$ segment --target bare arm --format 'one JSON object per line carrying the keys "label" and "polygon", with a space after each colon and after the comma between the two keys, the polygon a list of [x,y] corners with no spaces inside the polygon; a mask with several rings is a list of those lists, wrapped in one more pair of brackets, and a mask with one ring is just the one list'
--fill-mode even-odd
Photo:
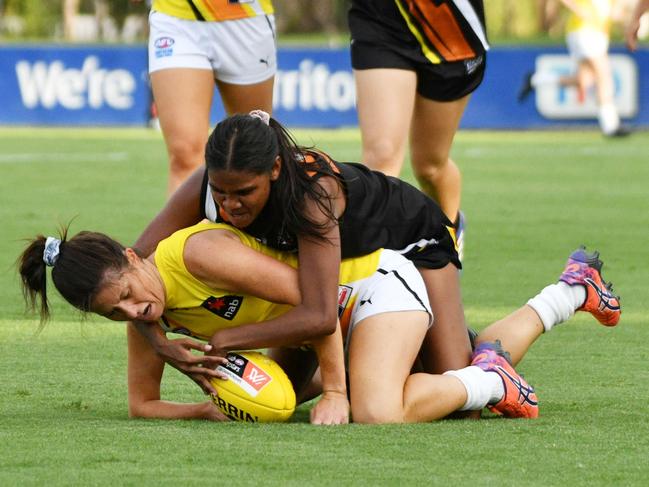
{"label": "bare arm", "polygon": [[638,31],[640,27],[640,20],[642,16],[649,8],[649,0],[639,0],[636,5],[625,29],[625,41],[627,46],[631,51],[635,51],[637,47],[638,35]]}
{"label": "bare arm", "polygon": [[[214,334],[210,342],[214,347],[213,353],[219,354],[229,350],[272,347],[309,342],[313,344],[317,354],[322,377],[323,395],[311,413],[311,422],[315,424],[340,424],[349,422],[349,405],[346,388],[343,343],[337,316],[337,301],[340,266],[340,237],[337,222],[328,222],[320,207],[312,201],[306,205],[311,218],[329,224],[324,241],[299,238],[299,265],[297,273],[291,268],[293,280],[279,273],[273,275],[275,265],[263,264],[259,258],[243,258],[244,252],[240,253],[233,248],[228,252],[222,252],[234,266],[226,272],[232,291],[244,286],[247,292],[272,301],[294,303],[293,298],[298,298],[297,304],[294,308],[278,318],[264,322],[223,329]],[[224,265],[206,262],[210,270],[206,273],[207,268],[200,268],[201,280],[222,284]],[[199,252],[186,252],[186,257],[214,254],[204,249]],[[339,195],[340,206],[335,210],[338,216],[344,209],[343,196]],[[334,182],[326,189],[338,192],[339,186]],[[291,298],[288,294],[299,285],[299,293]],[[221,243],[218,248],[222,249],[226,246]],[[288,283],[288,289],[281,288]]]}
{"label": "bare arm", "polygon": [[191,419],[204,419],[216,421],[228,420],[211,401],[199,403],[179,403],[160,400],[160,384],[163,372],[164,364],[147,341],[130,323],[127,327],[128,351],[128,400],[129,416],[133,418]]}
{"label": "bare arm", "polygon": [[[261,323],[243,325],[238,327],[221,330],[214,335],[210,341],[216,350],[233,350],[251,348],[267,348],[307,342],[334,332],[336,327],[338,282],[341,257],[339,228],[336,222],[332,222],[326,231],[324,240],[315,240],[299,237],[299,257],[298,278],[301,302],[291,310],[278,318]],[[313,219],[327,223],[326,217],[316,203],[307,201],[307,211]],[[336,214],[341,214],[344,209],[344,195],[336,193],[332,193],[336,195]],[[334,182],[329,182],[326,189],[331,193],[340,190]],[[321,178],[321,181],[332,178]],[[276,281],[269,281],[275,285]]]}
{"label": "bare arm", "polygon": [[334,333],[313,341],[312,345],[317,355],[321,373],[322,387],[322,396],[319,401],[310,412],[310,419],[312,424],[347,424],[349,420],[349,413],[350,407],[347,394],[343,341],[339,324]]}
{"label": "bare arm", "polygon": [[161,360],[185,374],[192,380],[207,394],[217,394],[210,381],[211,377],[226,378],[223,374],[216,369],[217,366],[226,362],[225,358],[211,355],[198,355],[191,352],[195,350],[204,353],[210,352],[213,346],[190,338],[178,338],[170,340],[157,322],[147,322],[137,321],[128,323],[129,327],[135,328],[146,340]]}
{"label": "bare arm", "polygon": [[197,233],[188,238],[183,252],[184,264],[192,275],[210,287],[248,294],[276,303],[298,305],[301,301],[296,270],[291,266],[259,252],[243,244],[235,234],[227,230],[212,229]]}
{"label": "bare arm", "polygon": [[200,198],[204,173],[204,167],[196,170],[174,193],[160,212],[156,215],[133,245],[142,255],[147,256],[153,252],[159,242],[179,229],[187,227],[197,223],[201,220],[201,203]]}

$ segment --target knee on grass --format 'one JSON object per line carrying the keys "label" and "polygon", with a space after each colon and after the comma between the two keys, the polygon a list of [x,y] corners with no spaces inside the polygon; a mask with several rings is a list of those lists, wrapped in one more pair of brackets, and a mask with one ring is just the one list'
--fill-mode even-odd
{"label": "knee on grass", "polygon": [[402,407],[386,407],[380,400],[370,401],[365,400],[362,404],[356,404],[352,401],[351,409],[354,423],[365,424],[384,424],[405,423],[404,411]]}

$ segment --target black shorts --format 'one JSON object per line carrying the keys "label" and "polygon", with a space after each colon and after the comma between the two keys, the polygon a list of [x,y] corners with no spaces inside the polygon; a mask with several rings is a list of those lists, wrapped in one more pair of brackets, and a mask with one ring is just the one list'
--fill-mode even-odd
{"label": "black shorts", "polygon": [[462,265],[459,259],[455,242],[449,233],[445,232],[441,238],[436,239],[435,243],[426,246],[422,248],[415,248],[407,252],[401,254],[412,262],[417,268],[434,269],[439,269],[444,267],[450,263],[460,270],[462,269]]}
{"label": "black shorts", "polygon": [[457,100],[473,92],[482,83],[486,65],[486,54],[481,54],[474,58],[458,61],[433,64],[424,55],[419,43],[409,31],[393,29],[394,24],[380,25],[361,14],[355,14],[353,9],[349,16],[349,25],[352,38],[351,49],[351,57],[352,67],[356,70],[384,68],[414,71],[417,76],[417,93],[427,99],[444,102]]}

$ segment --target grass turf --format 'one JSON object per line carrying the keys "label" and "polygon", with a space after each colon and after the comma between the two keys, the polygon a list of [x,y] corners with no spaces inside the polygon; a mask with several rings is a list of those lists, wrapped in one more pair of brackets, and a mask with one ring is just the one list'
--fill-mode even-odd
{"label": "grass turf", "polygon": [[[638,133],[626,140],[604,140],[596,132],[465,132],[458,135],[453,152],[464,177],[463,206],[468,218],[466,264],[462,280],[468,322],[479,329],[512,310],[558,276],[569,252],[582,243],[602,251],[605,278],[615,281],[624,309],[621,325],[613,330],[601,327],[584,315],[542,337],[519,367],[540,392],[541,418],[535,421],[509,421],[491,417],[478,422],[444,421],[431,424],[323,428],[308,426],[308,410],[302,406],[289,425],[252,425],[173,421],[134,421],[127,418],[125,376],[126,360],[123,325],[91,318],[84,322],[53,293],[53,319],[36,338],[37,320],[25,316],[13,263],[24,244],[21,238],[53,233],[58,225],[74,219],[72,233],[85,229],[101,230],[129,244],[163,203],[167,169],[164,146],[158,132],[133,129],[0,129],[0,377],[0,485],[84,484],[167,485],[231,482],[241,485],[471,484],[530,485],[644,485],[647,474],[649,369],[645,366],[649,357],[645,283],[649,277],[646,243],[649,239],[649,165],[649,134]],[[295,132],[302,143],[318,145],[340,160],[359,160],[360,148],[357,130]],[[202,400],[199,390],[174,370],[167,370],[163,384],[164,397],[182,401]],[[414,181],[407,168],[403,177]]]}

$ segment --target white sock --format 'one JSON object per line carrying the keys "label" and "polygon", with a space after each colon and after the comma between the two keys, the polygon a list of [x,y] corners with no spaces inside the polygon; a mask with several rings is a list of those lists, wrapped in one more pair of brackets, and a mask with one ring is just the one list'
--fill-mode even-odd
{"label": "white sock", "polygon": [[479,410],[483,408],[488,404],[496,403],[501,400],[504,394],[504,386],[502,380],[498,374],[494,372],[487,372],[476,366],[469,366],[462,369],[444,372],[444,375],[451,375],[458,378],[465,387],[467,394],[467,400],[460,410],[464,411],[469,410]]}
{"label": "white sock", "polygon": [[560,77],[558,73],[547,71],[535,72],[530,80],[532,86],[536,88],[546,85],[554,85],[559,83]]}
{"label": "white sock", "polygon": [[553,327],[565,321],[575,314],[576,309],[582,306],[586,298],[586,290],[584,286],[580,285],[571,286],[561,280],[560,282],[547,286],[536,296],[528,301],[527,304],[534,309],[541,319],[546,332],[550,331]]}
{"label": "white sock", "polygon": [[598,116],[599,124],[601,129],[604,134],[609,135],[616,131],[619,128],[620,122],[619,116],[616,108],[613,103],[608,103],[600,106],[599,109]]}

